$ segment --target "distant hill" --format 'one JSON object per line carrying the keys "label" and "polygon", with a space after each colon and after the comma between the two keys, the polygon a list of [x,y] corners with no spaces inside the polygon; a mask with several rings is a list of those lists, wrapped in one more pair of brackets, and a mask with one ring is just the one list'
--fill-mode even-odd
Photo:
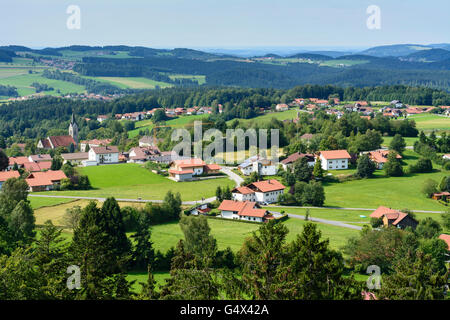
{"label": "distant hill", "polygon": [[309,51],[304,53],[315,54],[322,55],[334,58],[337,58],[346,55],[351,55],[352,53],[353,52],[335,51]]}
{"label": "distant hill", "polygon": [[404,60],[418,62],[432,62],[443,61],[449,59],[450,59],[450,51],[442,49],[432,49],[428,50],[424,50],[416,52],[406,56],[402,57],[401,60]]}
{"label": "distant hill", "polygon": [[430,50],[433,48],[425,45],[411,44],[398,44],[400,45],[395,45],[379,46],[367,49],[359,53],[361,54],[379,57],[390,57],[388,56],[396,57],[405,56],[419,51],[426,50]]}
{"label": "distant hill", "polygon": [[333,58],[329,56],[320,54],[306,53],[299,53],[286,57],[289,58],[307,59],[316,60],[332,60]]}

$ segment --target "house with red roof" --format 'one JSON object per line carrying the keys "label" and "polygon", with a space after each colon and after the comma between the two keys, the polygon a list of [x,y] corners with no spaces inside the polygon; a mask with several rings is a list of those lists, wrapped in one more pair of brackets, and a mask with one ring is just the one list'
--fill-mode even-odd
{"label": "house with red roof", "polygon": [[55,149],[59,147],[64,147],[69,148],[71,144],[72,145],[76,148],[77,144],[72,136],[68,135],[64,135],[66,136],[50,136],[44,139],[39,140],[37,147],[39,149]]}
{"label": "house with red roof", "polygon": [[16,163],[18,168],[23,168],[25,163],[31,162],[30,161],[28,157],[21,156],[19,157],[9,157],[9,164],[7,168],[8,171],[12,170]]}
{"label": "house with red roof", "polygon": [[406,213],[397,210],[382,206],[381,206],[372,212],[370,216],[371,218],[382,219],[384,226],[394,226],[398,228],[404,229],[408,227],[412,227],[414,229],[417,227],[418,223],[416,220]]}
{"label": "house with red roof", "polygon": [[450,251],[450,235],[448,234],[441,234],[439,237],[439,239],[444,240],[442,241],[446,242],[449,253]]}
{"label": "house with red roof", "polygon": [[49,191],[54,189],[60,185],[62,179],[66,179],[67,177],[62,170],[53,171],[49,170],[50,171],[38,172],[34,172],[29,175],[25,180],[29,187],[29,191],[32,192]]}
{"label": "house with red roof", "polygon": [[348,150],[331,150],[329,151],[320,151],[320,155],[319,157],[321,161],[322,168],[325,170],[343,170],[348,168],[348,162],[351,157],[347,151]]}
{"label": "house with red roof", "polygon": [[3,172],[0,172],[0,191],[4,182],[5,183],[8,179],[15,178],[19,178],[20,176],[19,172],[17,171],[7,171]]}
{"label": "house with red roof", "polygon": [[106,164],[114,164],[119,163],[119,150],[117,146],[100,146],[98,147],[93,147],[89,150],[88,155],[88,160],[82,162],[84,166],[88,166]]}
{"label": "house with red roof", "polygon": [[277,180],[272,179],[270,180],[265,180],[252,183],[246,186],[236,188],[232,190],[232,196],[234,200],[239,201],[251,201],[259,203],[273,203],[277,202],[280,195],[283,194],[286,187]]}
{"label": "house with red roof", "polygon": [[175,160],[170,163],[169,175],[173,180],[178,181],[188,181],[193,179],[193,176],[198,176],[204,174],[209,174],[218,173],[221,169],[220,165],[214,164],[206,164],[203,160],[196,158],[191,158],[187,159],[181,159]]}
{"label": "house with red roof", "polygon": [[[376,165],[377,169],[383,169],[384,164],[387,162],[387,159],[390,151],[388,150],[384,150],[380,149],[380,150],[371,151],[367,153],[369,157]],[[398,154],[396,156],[397,159],[402,159],[402,156]]]}
{"label": "house with red roof", "polygon": [[222,218],[238,220],[242,220],[258,222],[265,222],[268,220],[273,219],[273,217],[267,210],[259,208],[258,204],[254,202],[247,201],[224,200],[217,209],[221,211],[221,216]]}

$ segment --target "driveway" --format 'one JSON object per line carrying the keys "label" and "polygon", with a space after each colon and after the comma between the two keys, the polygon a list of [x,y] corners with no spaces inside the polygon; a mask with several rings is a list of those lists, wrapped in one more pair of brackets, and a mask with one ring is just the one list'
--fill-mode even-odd
{"label": "driveway", "polygon": [[220,171],[224,173],[231,179],[235,181],[236,187],[239,187],[244,180],[244,179],[232,171],[233,168],[232,167],[228,167],[222,166],[222,168]]}

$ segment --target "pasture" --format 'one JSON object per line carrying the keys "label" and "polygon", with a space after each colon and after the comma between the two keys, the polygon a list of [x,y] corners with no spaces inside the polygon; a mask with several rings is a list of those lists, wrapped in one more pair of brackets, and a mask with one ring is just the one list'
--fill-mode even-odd
{"label": "pasture", "polygon": [[438,131],[442,130],[449,131],[450,129],[450,117],[441,116],[436,114],[424,113],[425,114],[420,114],[409,116],[408,119],[413,119],[416,123],[417,130],[430,131],[434,130]]}
{"label": "pasture", "polygon": [[78,169],[80,173],[89,177],[93,190],[54,191],[39,193],[44,194],[64,196],[97,197],[102,198],[113,197],[125,199],[136,199],[140,198],[150,200],[162,200],[169,190],[175,193],[179,192],[183,201],[199,200],[203,197],[206,198],[214,196],[217,186],[229,186],[230,188],[234,186],[234,182],[226,178],[213,179],[207,180],[188,182],[175,182],[165,177],[155,174],[148,170],[137,164],[119,164],[80,168]]}
{"label": "pasture", "polygon": [[[281,121],[286,120],[292,120],[296,118],[297,117],[297,113],[300,109],[294,108],[286,111],[278,112],[272,112],[266,113],[263,115],[258,116],[254,118],[248,119],[237,119],[241,123],[246,124],[250,124],[254,123],[260,125],[264,123],[269,122],[274,118]],[[235,119],[227,121],[228,125],[232,123]]]}

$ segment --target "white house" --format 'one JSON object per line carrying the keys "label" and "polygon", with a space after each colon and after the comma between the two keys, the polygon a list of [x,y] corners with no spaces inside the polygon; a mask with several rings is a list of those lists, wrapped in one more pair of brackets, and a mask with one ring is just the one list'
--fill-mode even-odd
{"label": "white house", "polygon": [[76,153],[71,153],[61,154],[61,156],[63,159],[63,164],[65,164],[68,162],[69,162],[73,165],[81,165],[83,161],[85,161],[89,159],[89,153],[87,152],[80,152]]}
{"label": "white house", "polygon": [[245,175],[249,175],[253,172],[257,172],[260,176],[271,175],[276,175],[278,170],[278,166],[270,160],[258,156],[254,156],[249,158],[237,167]]}
{"label": "white house", "polygon": [[274,203],[278,201],[279,196],[283,194],[284,190],[286,187],[277,180],[271,179],[273,180],[267,180],[255,182],[248,185],[244,187],[239,187],[232,190],[232,196],[234,200],[241,201],[251,201],[259,203]]}
{"label": "white house", "polygon": [[320,158],[323,170],[340,170],[347,169],[348,167],[348,160],[352,158],[346,150],[333,150],[329,151],[320,151]]}
{"label": "white house", "polygon": [[276,111],[280,112],[283,111],[287,111],[289,108],[290,107],[286,104],[277,104],[276,107]]}
{"label": "white house", "polygon": [[211,208],[209,208],[207,203],[203,204],[197,205],[192,208],[189,210],[191,215],[202,215],[206,214],[211,211]]}
{"label": "white house", "polygon": [[105,146],[103,147],[93,147],[90,149],[88,154],[89,156],[87,161],[83,161],[84,166],[89,166],[103,164],[110,164],[119,163],[119,151],[117,146]]}
{"label": "white house", "polygon": [[443,157],[443,159],[450,160],[450,154],[444,154]]}
{"label": "white house", "polygon": [[98,122],[102,123],[102,122],[107,120],[108,118],[108,116],[106,115],[98,115],[97,120]]}
{"label": "white house", "polygon": [[242,220],[258,222],[264,222],[268,220],[273,218],[267,210],[258,208],[258,206],[255,202],[247,201],[242,202],[240,201],[228,200],[224,200],[217,209],[221,211],[221,216],[222,218],[238,220]]}

